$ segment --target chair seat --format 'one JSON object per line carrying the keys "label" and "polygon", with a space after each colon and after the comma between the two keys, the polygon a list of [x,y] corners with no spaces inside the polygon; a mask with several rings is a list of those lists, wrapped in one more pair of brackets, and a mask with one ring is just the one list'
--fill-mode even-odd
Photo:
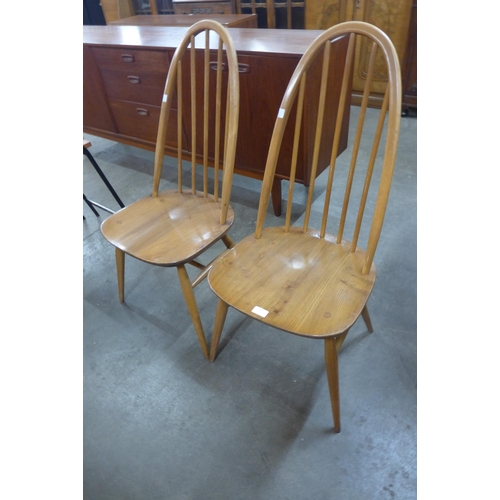
{"label": "chair seat", "polygon": [[369,275],[362,275],[361,270],[366,259],[365,252],[358,248],[354,254],[349,252],[350,243],[346,241],[336,245],[334,236],[328,235],[321,239],[317,230],[310,230],[304,235],[301,228],[291,228],[287,234],[282,226],[263,229],[261,238],[257,239],[252,235],[238,243],[214,264],[208,278],[211,289],[224,301],[236,309],[258,320],[265,318],[265,323],[285,331],[306,337],[328,337],[343,333],[356,321],[367,301],[375,281],[376,268],[372,265]]}
{"label": "chair seat", "polygon": [[220,225],[221,203],[213,201],[213,197],[204,197],[202,193],[179,193],[175,191],[159,192],[158,197],[146,197],[126,207],[106,219],[101,226],[102,233],[109,242],[129,255],[146,262],[167,267],[179,265],[191,261],[227,233],[234,220],[234,213],[230,206],[226,224]]}

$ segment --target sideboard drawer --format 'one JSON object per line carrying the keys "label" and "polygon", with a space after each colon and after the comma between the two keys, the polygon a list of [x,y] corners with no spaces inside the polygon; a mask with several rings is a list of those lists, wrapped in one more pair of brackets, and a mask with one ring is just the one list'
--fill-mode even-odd
{"label": "sideboard drawer", "polygon": [[169,52],[164,50],[143,50],[139,49],[95,47],[92,52],[107,94],[109,98],[143,103],[152,105],[160,106],[170,62]]}
{"label": "sideboard drawer", "polygon": [[100,71],[107,96],[111,99],[116,99],[128,101],[139,102],[155,106],[161,106],[162,98],[166,80],[166,74],[138,71],[121,71],[106,69]]}
{"label": "sideboard drawer", "polygon": [[[160,112],[161,108],[157,106],[146,105],[142,103],[120,101],[118,100],[110,100],[111,109],[118,129],[118,133],[130,137],[136,137],[156,144]],[[171,108],[167,136],[166,145],[177,148],[177,111]],[[183,133],[183,148],[187,148],[187,142],[185,133]]]}
{"label": "sideboard drawer", "polygon": [[96,47],[91,49],[95,59],[100,70],[104,69],[119,70],[137,72],[154,72],[163,74],[165,78],[169,68],[170,62],[168,51],[131,49],[132,48],[116,48]]}

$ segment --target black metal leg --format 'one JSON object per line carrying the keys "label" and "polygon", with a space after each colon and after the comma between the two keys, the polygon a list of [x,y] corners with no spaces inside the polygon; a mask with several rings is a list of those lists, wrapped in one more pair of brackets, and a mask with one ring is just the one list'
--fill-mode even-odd
{"label": "black metal leg", "polygon": [[84,193],[83,195],[83,199],[87,204],[96,216],[99,217],[100,215],[97,211],[93,205],[87,198]]}
{"label": "black metal leg", "polygon": [[87,157],[109,190],[121,208],[124,208],[125,206],[113,188],[100,168],[88,149],[83,146],[83,152]]}

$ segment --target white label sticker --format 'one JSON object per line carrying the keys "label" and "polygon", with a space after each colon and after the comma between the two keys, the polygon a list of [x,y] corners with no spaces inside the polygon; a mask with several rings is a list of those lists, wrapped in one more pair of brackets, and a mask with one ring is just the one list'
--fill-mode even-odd
{"label": "white label sticker", "polygon": [[266,317],[268,314],[270,312],[258,306],[255,306],[252,310],[252,312],[262,317]]}
{"label": "white label sticker", "polygon": [[163,102],[166,102],[168,97],[168,95],[164,94],[163,97]]}
{"label": "white label sticker", "polygon": [[283,118],[285,113],[285,110],[282,108],[280,108],[278,114],[278,118]]}

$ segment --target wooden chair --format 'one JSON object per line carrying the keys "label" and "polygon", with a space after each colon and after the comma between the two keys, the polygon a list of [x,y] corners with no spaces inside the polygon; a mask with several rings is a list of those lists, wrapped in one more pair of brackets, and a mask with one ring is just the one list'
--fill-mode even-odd
{"label": "wooden chair", "polygon": [[[204,355],[208,358],[208,349],[193,290],[207,275],[210,265],[203,265],[195,259],[220,239],[228,249],[233,244],[227,233],[234,220],[234,212],[229,205],[237,136],[239,112],[239,86],[237,58],[229,33],[222,25],[211,20],[203,20],[188,28],[173,57],[167,77],[161,109],[154,164],[154,174],[152,195],[135,202],[108,218],[101,226],[104,237],[116,247],[116,261],[120,302],[124,301],[124,258],[126,254],[153,265],[177,268],[182,290]],[[177,173],[178,186],[176,190],[159,191],[167,132],[172,140],[171,134],[176,133],[178,146]],[[183,185],[183,158],[188,154],[191,160],[191,185],[187,190]],[[187,263],[199,269],[199,275],[191,282],[186,269]],[[202,190],[197,190],[197,165],[198,161],[202,163]],[[209,192],[209,163],[214,166],[213,194]],[[186,144],[185,127],[191,127],[192,144]],[[222,189],[218,173],[223,166]]]}
{"label": "wooden chair", "polygon": [[[335,431],[340,432],[339,384],[337,355],[350,328],[361,314],[369,331],[373,331],[366,304],[375,282],[376,270],[373,261],[386,209],[398,142],[401,102],[400,71],[397,54],[389,38],[378,28],[362,22],[347,22],[333,27],[320,34],[304,54],[291,78],[276,119],[264,176],[255,232],[238,243],[213,265],[208,278],[210,287],[219,298],[209,359],[215,359],[223,326],[229,306],[268,325],[292,334],[323,340]],[[305,92],[309,92],[308,69],[314,61],[322,63],[323,72],[317,95],[318,106],[315,151],[303,224],[296,228],[291,222],[296,157]],[[349,100],[354,56],[358,43],[369,43],[372,48],[366,76],[366,87],[360,108],[352,110],[351,115],[359,114],[359,122],[351,138],[352,144],[336,161],[340,127]],[[293,149],[286,218],[284,227],[265,227],[264,223],[279,151],[281,146]],[[343,75],[334,75],[342,86],[338,109],[325,109],[328,60],[333,44],[339,43],[342,36],[349,39]],[[320,207],[316,213],[312,206],[320,139],[331,143],[331,158],[324,196],[318,200]],[[389,79],[381,110],[367,109],[370,82],[379,64],[387,64]],[[336,128],[329,138],[322,133],[324,113],[336,113]],[[294,144],[281,144],[286,123],[295,129]],[[368,113],[380,113],[380,118],[370,130],[363,131]],[[327,224],[335,213],[336,235],[330,233]],[[360,150],[361,141],[370,140],[369,156]],[[371,181],[378,177],[378,191],[368,189]],[[366,251],[360,247],[362,234],[366,239]],[[352,237],[349,241],[345,234],[350,224]],[[317,229],[310,226],[312,219],[318,225]],[[344,182],[339,191],[337,180]],[[376,198],[372,204],[369,194]],[[352,206],[357,195],[357,205]]]}

